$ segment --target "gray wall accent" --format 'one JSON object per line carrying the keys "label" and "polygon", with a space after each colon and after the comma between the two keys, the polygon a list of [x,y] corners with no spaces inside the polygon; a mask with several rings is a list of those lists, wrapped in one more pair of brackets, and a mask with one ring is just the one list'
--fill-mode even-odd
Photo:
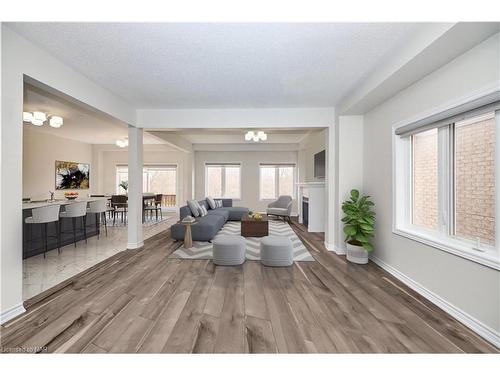
{"label": "gray wall accent", "polygon": [[364,120],[364,172],[363,179],[364,193],[372,196],[373,200],[376,204],[377,220],[376,224],[375,255],[383,261],[495,331],[500,332],[500,272],[496,270],[392,233],[392,142],[392,125],[426,112],[460,97],[466,96],[500,82],[499,59],[499,33],[423,79],[414,84],[366,114]]}

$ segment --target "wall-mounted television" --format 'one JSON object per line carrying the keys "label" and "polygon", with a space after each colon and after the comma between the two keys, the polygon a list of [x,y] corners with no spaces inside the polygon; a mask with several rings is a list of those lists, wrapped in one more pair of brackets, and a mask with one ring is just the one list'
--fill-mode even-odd
{"label": "wall-mounted television", "polygon": [[321,179],[321,178],[325,178],[325,154],[326,156],[325,150],[322,151],[314,155],[314,178]]}

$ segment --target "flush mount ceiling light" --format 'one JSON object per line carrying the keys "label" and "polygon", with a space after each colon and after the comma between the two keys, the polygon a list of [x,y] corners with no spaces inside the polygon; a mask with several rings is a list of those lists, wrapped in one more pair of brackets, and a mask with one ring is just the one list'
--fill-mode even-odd
{"label": "flush mount ceiling light", "polygon": [[23,112],[23,122],[31,122],[33,119],[33,114],[30,112]]}
{"label": "flush mount ceiling light", "polygon": [[41,126],[45,123],[42,120],[32,119],[31,122],[33,125],[37,126]]}
{"label": "flush mount ceiling light", "polygon": [[267,134],[263,131],[259,131],[255,132],[253,131],[248,131],[245,135],[245,140],[248,141],[253,140],[254,142],[265,141],[267,140]]}
{"label": "flush mount ceiling light", "polygon": [[124,139],[120,139],[116,140],[116,145],[121,148],[124,148],[128,146],[129,144],[128,138],[126,136]]}
{"label": "flush mount ceiling light", "polygon": [[63,124],[63,118],[59,116],[53,115],[49,116],[45,113],[40,111],[35,111],[33,112],[23,112],[23,122],[29,122],[36,126],[42,126],[49,118],[49,126],[56,128],[60,128]]}
{"label": "flush mount ceiling light", "polygon": [[60,128],[63,124],[63,118],[59,116],[51,116],[49,121],[49,125],[52,127],[56,128]]}
{"label": "flush mount ceiling light", "polygon": [[46,114],[42,112],[36,111],[34,112],[33,113],[33,119],[39,121],[45,122],[47,118]]}

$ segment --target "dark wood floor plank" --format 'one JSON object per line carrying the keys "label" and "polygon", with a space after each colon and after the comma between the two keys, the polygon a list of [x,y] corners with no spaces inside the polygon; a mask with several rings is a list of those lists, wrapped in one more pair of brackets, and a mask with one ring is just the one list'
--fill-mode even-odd
{"label": "dark wood floor plank", "polygon": [[264,294],[262,279],[261,266],[259,261],[246,261],[243,267],[244,273],[244,283],[245,313],[247,316],[251,316],[265,320],[269,320],[269,314]]}
{"label": "dark wood floor plank", "polygon": [[260,319],[253,316],[246,316],[245,323],[245,352],[250,353],[278,353],[278,350],[272,328],[271,322],[268,320]]}
{"label": "dark wood floor plank", "polygon": [[141,344],[138,351],[142,353],[161,353],[167,342],[184,309],[193,289],[197,282],[199,275],[205,266],[205,262],[187,262],[188,267],[185,271],[180,280],[177,287],[171,295],[168,295],[168,300],[163,304],[163,308],[156,314],[157,318],[155,322]]}
{"label": "dark wood floor plank", "polygon": [[214,353],[215,349],[216,341],[218,336],[220,319],[215,317],[208,314],[203,314],[201,318],[198,326],[196,335],[193,346],[192,353]]}
{"label": "dark wood floor plank", "polygon": [[192,351],[198,327],[203,313],[210,288],[214,278],[215,270],[213,263],[207,260],[197,262],[203,262],[204,268],[197,280],[196,284],[189,296],[188,300],[177,321],[162,351],[169,353],[189,353]]}
{"label": "dark wood floor plank", "polygon": [[302,280],[297,280],[297,276],[294,277],[293,268],[280,268],[275,270],[282,289],[296,320],[298,326],[307,342],[311,343],[311,347],[314,347],[316,352],[321,353],[330,353],[335,351],[335,347],[333,343],[322,328],[315,316],[312,310],[312,306],[308,306],[302,295],[302,291],[300,287]]}
{"label": "dark wood floor plank", "polygon": [[298,327],[297,322],[283,292],[280,288],[280,283],[273,267],[264,267],[262,271],[264,283],[264,294],[270,315],[270,319],[277,344],[279,353],[301,353],[314,352],[315,350],[307,345],[306,339]]}
{"label": "dark wood floor plank", "polygon": [[245,344],[244,303],[244,293],[243,270],[243,266],[233,266],[231,267],[217,266],[217,268],[228,274],[226,293],[224,298],[224,302],[220,319],[220,325],[215,347],[216,353],[244,353]]}
{"label": "dark wood floor plank", "polygon": [[305,227],[293,222],[292,227],[314,258],[316,262],[298,262],[288,268],[263,267],[258,261],[247,261],[244,265],[235,267],[217,267],[209,260],[179,260],[168,256],[183,243],[172,240],[169,229],[147,240],[142,248],[123,251],[31,299],[25,304],[28,312],[0,327],[0,339],[4,347],[32,346],[58,353],[109,353],[125,352],[158,353],[162,352],[205,353],[219,352],[274,353],[330,352],[335,353],[397,353],[500,352],[494,347],[455,319],[373,263],[363,266],[348,263],[345,258],[327,251],[324,246],[324,236],[320,233],[309,233]]}

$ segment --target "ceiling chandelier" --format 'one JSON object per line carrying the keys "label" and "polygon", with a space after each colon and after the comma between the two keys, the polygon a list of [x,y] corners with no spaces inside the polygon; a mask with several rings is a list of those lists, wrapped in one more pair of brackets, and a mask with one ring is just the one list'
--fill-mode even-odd
{"label": "ceiling chandelier", "polygon": [[128,146],[129,144],[128,137],[124,137],[126,138],[116,140],[116,145],[121,148],[129,147]]}
{"label": "ceiling chandelier", "polygon": [[267,134],[263,131],[259,131],[255,132],[253,131],[248,131],[245,135],[245,140],[248,141],[253,140],[254,142],[265,141],[267,140]]}
{"label": "ceiling chandelier", "polygon": [[49,119],[49,125],[54,128],[60,128],[63,124],[63,118],[59,116],[53,115],[47,115],[46,113],[38,111],[32,112],[23,112],[23,122],[29,122],[36,126],[42,126]]}

